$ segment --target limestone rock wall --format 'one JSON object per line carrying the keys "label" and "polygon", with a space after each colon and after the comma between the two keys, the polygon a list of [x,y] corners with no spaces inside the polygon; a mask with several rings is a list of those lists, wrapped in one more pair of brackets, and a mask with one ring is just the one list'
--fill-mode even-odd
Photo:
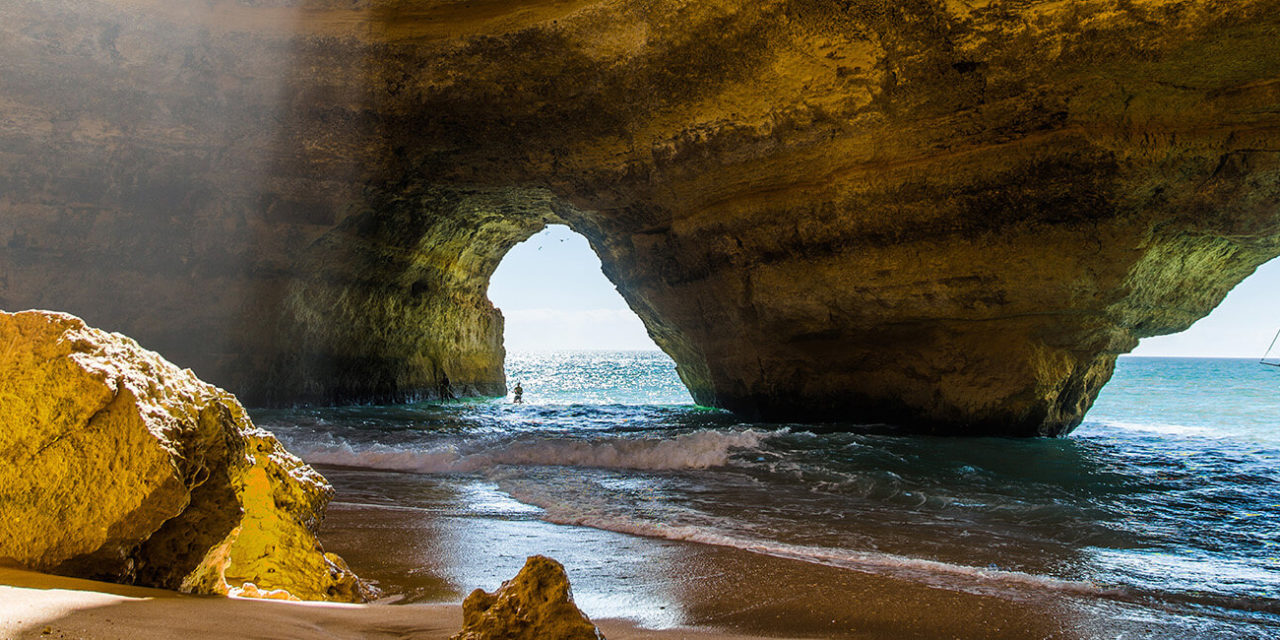
{"label": "limestone rock wall", "polygon": [[701,402],[768,419],[882,420],[942,433],[1062,434],[1077,425],[1120,355],[1145,336],[1183,330],[1280,247],[1280,3],[1275,0],[647,0],[432,1],[212,0],[205,2],[14,0],[0,11],[0,308],[58,307],[134,336],[251,402],[344,401],[503,391],[501,317],[484,296],[488,278],[507,249],[548,223],[563,221],[589,238],[610,276]]}
{"label": "limestone rock wall", "polygon": [[276,597],[360,602],[372,593],[335,555],[324,553],[314,534],[333,490],[319,474],[283,448],[271,434],[254,427],[235,397],[176,367],[126,337],[93,329],[71,315],[42,312],[0,313],[0,457],[0,561],[44,571],[202,593],[281,592]]}

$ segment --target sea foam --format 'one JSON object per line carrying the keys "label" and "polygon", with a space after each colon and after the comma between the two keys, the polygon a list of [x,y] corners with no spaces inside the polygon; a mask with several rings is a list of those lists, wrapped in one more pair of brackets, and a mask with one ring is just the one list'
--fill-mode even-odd
{"label": "sea foam", "polygon": [[755,448],[774,433],[752,430],[699,430],[667,438],[607,437],[584,440],[567,437],[541,437],[441,445],[430,447],[391,446],[383,444],[355,445],[345,442],[292,444],[291,449],[309,463],[347,466],[422,473],[471,473],[505,465],[595,467],[652,470],[702,469],[727,465],[734,451]]}
{"label": "sea foam", "polygon": [[1164,423],[1152,423],[1124,422],[1111,420],[1102,423],[1106,426],[1127,431],[1142,432],[1164,435],[1201,437],[1210,438],[1220,438],[1227,437],[1227,434],[1206,427]]}
{"label": "sea foam", "polygon": [[[520,502],[543,508],[542,519],[555,524],[582,526],[640,536],[732,548],[759,554],[870,573],[896,575],[952,588],[958,586],[954,578],[965,578],[970,591],[986,592],[1003,591],[999,586],[1018,588],[1032,587],[1057,591],[1093,595],[1108,595],[1108,589],[1089,582],[1063,579],[994,568],[983,568],[880,552],[851,550],[793,544],[758,538],[707,524],[694,525],[654,521],[615,511],[604,506],[556,500],[539,483],[510,478],[500,483],[500,488]],[[928,576],[952,576],[946,581],[928,580]]]}
{"label": "sea foam", "polygon": [[846,549],[797,544],[763,538],[735,529],[735,521],[708,519],[696,524],[681,522],[680,515],[670,520],[649,519],[579,494],[563,499],[556,498],[557,487],[519,476],[510,476],[499,480],[499,488],[517,501],[543,509],[541,519],[554,524],[581,526],[639,536],[730,548],[757,554],[831,567],[904,579],[938,588],[981,595],[1023,598],[1035,592],[1097,598],[1187,612],[1207,605],[1242,613],[1280,614],[1280,603],[1273,599],[1246,599],[1201,592],[1185,593],[1137,585],[1101,584],[1088,580],[1071,579],[990,566],[982,567],[871,550]]}

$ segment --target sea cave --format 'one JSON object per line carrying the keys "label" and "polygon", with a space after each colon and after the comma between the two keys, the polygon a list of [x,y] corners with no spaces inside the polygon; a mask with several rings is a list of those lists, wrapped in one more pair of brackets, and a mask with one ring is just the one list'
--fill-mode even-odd
{"label": "sea cave", "polygon": [[[1087,596],[1090,625],[1157,592],[1193,602],[1192,587],[1158,582],[1227,547],[1241,567],[1264,555],[1252,519],[1278,519],[1272,493],[1240,498],[1241,538],[1217,537],[1217,513],[1185,478],[1237,467],[1275,484],[1253,464],[1277,454],[1214,451],[1179,440],[1198,467],[1164,455],[1144,434],[1193,435],[1198,424],[1123,430],[1153,388],[1168,405],[1193,395],[1168,389],[1234,389],[1261,408],[1232,413],[1249,443],[1265,441],[1266,377],[1237,363],[1116,366],[1145,339],[1184,332],[1280,251],[1280,16],[1274,0],[198,0],[6,0],[0,7],[0,402],[0,451],[15,463],[0,472],[0,565],[201,593],[362,601],[378,596],[358,575],[418,575],[377,565],[383,552],[417,550],[352,534],[397,499],[424,513],[483,503],[504,514],[502,536],[622,548],[634,538],[669,570],[694,557],[723,576],[749,565],[801,585],[844,584],[838,603],[873,592],[861,570],[947,612],[978,615],[988,582]],[[693,402],[618,409],[511,406],[502,313],[487,295],[493,274],[512,247],[557,224],[586,239],[605,276],[664,356],[626,361],[627,371],[665,372],[667,356]],[[786,526],[832,514],[830,538],[751,539],[776,521],[704,531],[713,514],[660,501],[689,488],[679,480],[735,472],[700,508],[751,496],[739,516],[776,498],[778,511],[831,499]],[[1249,625],[1275,630],[1274,558],[1250,575],[1264,586],[1203,596],[1228,609],[1248,601]],[[1124,517],[1140,512],[1172,531],[1161,496],[1179,493],[1210,544],[1187,550]],[[911,624],[889,604],[844,619],[817,607],[802,636]],[[1072,624],[1048,595],[1044,615],[1000,608],[1025,637],[1047,637]],[[478,548],[469,524],[395,520],[402,541],[428,530],[459,548]],[[335,491],[309,464],[337,479],[337,549],[366,563],[350,567],[320,546],[322,516]],[[469,629],[523,596],[508,588],[467,599]],[[569,593],[560,565],[531,558],[527,575]],[[465,580],[429,593],[453,598],[487,569],[473,557]],[[361,425],[405,419],[386,441],[365,440]],[[903,637],[949,637],[950,621],[935,621]],[[1100,436],[1067,438],[1097,407]],[[1186,637],[1212,637],[1231,625],[1214,618]],[[945,584],[910,582],[945,564]],[[991,637],[976,617],[956,636]],[[1128,447],[1154,461],[1149,468],[1114,453]],[[439,423],[477,437],[445,442]],[[1112,578],[1140,597],[1098,591]],[[792,561],[823,567],[814,581]],[[847,528],[863,515],[875,533]],[[1185,631],[1170,613],[1162,630]]]}
{"label": "sea cave", "polygon": [[65,310],[132,336],[253,403],[373,401],[436,393],[501,394],[501,325],[483,295],[485,280],[506,249],[553,221],[589,237],[609,277],[669,356],[697,401],[755,418],[885,421],[939,434],[1062,435],[1079,423],[1120,355],[1146,336],[1180,331],[1213,308],[1231,287],[1280,250],[1275,110],[1279,59],[1267,4],[1087,2],[1025,7],[930,2],[657,4],[545,2],[504,14],[501,3],[215,3],[184,8],[56,2],[21,3],[5,11],[4,236],[0,305]]}

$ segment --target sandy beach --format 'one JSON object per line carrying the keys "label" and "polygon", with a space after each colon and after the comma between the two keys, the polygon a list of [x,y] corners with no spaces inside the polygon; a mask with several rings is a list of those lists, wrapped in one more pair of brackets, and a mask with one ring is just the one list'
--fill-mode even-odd
{"label": "sandy beach", "polygon": [[[692,569],[686,606],[695,617],[719,624],[648,629],[627,618],[595,618],[605,637],[618,640],[754,640],[821,637],[878,640],[909,638],[1085,638],[1120,637],[1153,638],[1192,637],[1175,623],[1155,620],[1138,608],[1047,598],[1031,592],[1025,600],[1010,600],[934,589],[852,572],[817,568],[780,559],[744,557],[711,549]],[[102,640],[157,640],[175,638],[256,638],[289,640],[379,638],[445,640],[461,628],[461,603],[379,604],[355,605],[308,602],[288,602],[185,595],[163,590],[118,585],[10,569],[0,569],[0,640],[39,638]],[[711,568],[705,563],[718,564],[723,571],[764,570],[757,581],[739,581],[735,575],[705,580],[698,574]],[[736,594],[717,591],[731,577],[741,589]]]}
{"label": "sandy beach", "polygon": [[[182,638],[269,638],[273,639],[364,638],[447,639],[461,627],[461,591],[449,585],[466,581],[493,590],[499,580],[482,577],[504,573],[527,552],[558,551],[573,579],[578,600],[607,638],[736,640],[752,638],[847,638],[852,639],[953,638],[991,639],[1136,637],[1141,638],[1196,637],[1205,633],[1206,620],[1180,622],[1143,606],[1030,588],[1018,594],[981,593],[981,589],[951,589],[716,546],[651,539],[540,522],[472,522],[402,509],[385,509],[339,504],[333,506],[322,537],[327,545],[345,554],[360,571],[401,593],[398,602],[361,605],[267,601],[201,596],[54,576],[14,569],[0,569],[0,638],[79,638],[99,640]],[[388,577],[418,574],[417,584],[388,583]],[[408,563],[420,563],[416,573],[404,570]],[[483,546],[502,552],[483,556]]]}
{"label": "sandy beach", "polygon": [[[114,640],[157,640],[175,638],[263,638],[295,640],[360,638],[447,639],[462,626],[461,604],[363,605],[285,602],[191,596],[155,589],[131,587],[11,569],[0,569],[0,639],[39,638]],[[624,620],[599,620],[598,625],[607,638],[644,640],[655,639],[746,640],[752,636],[686,629],[645,631]]]}

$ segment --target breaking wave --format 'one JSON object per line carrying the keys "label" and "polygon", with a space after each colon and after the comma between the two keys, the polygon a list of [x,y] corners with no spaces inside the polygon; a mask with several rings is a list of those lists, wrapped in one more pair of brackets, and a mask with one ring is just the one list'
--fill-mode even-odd
{"label": "breaking wave", "polygon": [[383,444],[355,445],[345,442],[293,444],[291,449],[309,463],[424,473],[471,473],[505,465],[536,466],[566,466],[656,470],[703,469],[728,465],[734,451],[757,448],[763,441],[777,433],[758,431],[700,430],[667,438],[599,437],[588,440],[546,437],[424,447],[391,446]]}

